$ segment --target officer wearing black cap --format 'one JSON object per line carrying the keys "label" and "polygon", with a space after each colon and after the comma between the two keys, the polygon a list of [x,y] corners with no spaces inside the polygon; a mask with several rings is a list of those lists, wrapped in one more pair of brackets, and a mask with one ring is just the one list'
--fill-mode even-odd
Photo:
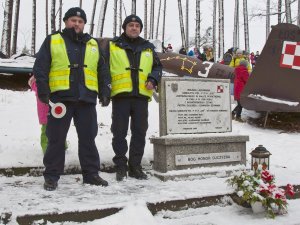
{"label": "officer wearing black cap", "polygon": [[[113,135],[112,146],[115,154],[113,161],[116,167],[116,177],[117,181],[121,181],[127,177],[127,169],[129,176],[138,179],[147,179],[147,175],[142,170],[141,163],[144,152],[146,132],[148,128],[148,103],[151,99],[153,92],[157,86],[162,74],[162,66],[158,57],[154,50],[154,45],[139,36],[143,28],[142,20],[137,15],[131,15],[126,17],[122,25],[124,32],[120,37],[116,37],[109,43],[108,54],[110,58],[110,70],[112,82],[111,84],[112,108],[112,123],[111,130]],[[130,119],[131,138],[129,148],[129,158],[126,157],[128,147],[126,139],[129,123],[129,117]]]}
{"label": "officer wearing black cap", "polygon": [[100,163],[98,151],[94,141],[98,131],[96,108],[97,96],[100,100],[103,107],[109,105],[110,89],[110,74],[102,53],[99,47],[98,42],[87,33],[83,33],[84,27],[87,21],[85,12],[81,8],[75,7],[69,9],[64,15],[65,29],[61,32],[57,32],[46,37],[37,55],[33,70],[36,80],[39,98],[43,103],[48,104],[50,99],[52,103],[62,102],[66,107],[66,114],[61,118],[56,118],[49,112],[46,133],[49,141],[46,152],[44,156],[44,163],[45,167],[44,176],[44,189],[51,191],[57,189],[57,183],[61,175],[64,171],[65,155],[65,151],[64,147],[67,134],[72,118],[78,134],[78,147],[80,164],[82,169],[83,183],[104,186],[108,185],[107,181],[103,180],[98,174],[100,167]]}

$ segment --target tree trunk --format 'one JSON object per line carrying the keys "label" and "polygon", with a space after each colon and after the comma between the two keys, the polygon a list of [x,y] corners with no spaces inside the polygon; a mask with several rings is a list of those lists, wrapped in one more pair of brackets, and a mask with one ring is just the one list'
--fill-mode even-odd
{"label": "tree trunk", "polygon": [[238,0],[235,0],[234,18],[234,23],[233,40],[233,47],[235,48],[239,47],[238,44],[238,34],[239,18],[239,4]]}
{"label": "tree trunk", "polygon": [[54,33],[56,31],[55,18],[55,5],[56,1],[55,0],[51,0],[51,33]]}
{"label": "tree trunk", "polygon": [[156,34],[155,39],[158,39],[158,35],[159,25],[160,16],[161,6],[161,0],[159,0],[159,7],[157,19]]}
{"label": "tree trunk", "polygon": [[165,24],[166,10],[166,0],[164,0],[164,5],[163,18],[162,33],[162,42],[164,45],[165,33]]}
{"label": "tree trunk", "polygon": [[286,22],[288,23],[292,23],[291,14],[290,0],[285,0],[285,4],[286,14]]}
{"label": "tree trunk", "polygon": [[154,14],[155,0],[151,0],[150,16],[150,26],[149,39],[153,39],[154,27]]}
{"label": "tree trunk", "polygon": [[79,0],[79,7],[82,8],[82,0]]}
{"label": "tree trunk", "polygon": [[212,46],[214,58],[216,61],[216,18],[217,4],[217,0],[213,0],[213,29],[212,31],[213,35],[212,33],[213,39],[213,46]]}
{"label": "tree trunk", "polygon": [[298,0],[298,5],[297,18],[297,25],[300,26],[300,0]]}
{"label": "tree trunk", "polygon": [[91,19],[90,28],[90,32],[89,32],[91,36],[93,36],[94,26],[95,11],[96,11],[97,0],[94,0],[93,6]]}
{"label": "tree trunk", "polygon": [[31,55],[34,55],[35,54],[35,50],[36,36],[36,0],[33,0],[32,3],[32,34],[31,49]]}
{"label": "tree trunk", "polygon": [[196,33],[195,38],[195,45],[198,49],[200,46],[200,25],[201,19],[200,14],[201,16],[200,11],[200,1],[202,0],[196,0],[196,30],[195,35]]}
{"label": "tree trunk", "polygon": [[20,0],[15,0],[15,4],[14,19],[13,33],[12,42],[12,49],[11,53],[14,54],[16,54],[17,50],[17,45],[18,31],[19,15],[20,4]]}
{"label": "tree trunk", "polygon": [[117,0],[114,0],[114,15],[113,30],[113,37],[117,36],[116,35],[117,25],[117,11],[118,13],[117,6]]}
{"label": "tree trunk", "polygon": [[249,32],[248,19],[248,15],[247,0],[243,0],[243,6],[244,22],[244,30],[245,46],[245,51],[249,53],[250,49],[249,44]]}
{"label": "tree trunk", "polygon": [[224,53],[224,0],[219,0],[219,47],[218,58],[221,59],[223,57]]}
{"label": "tree trunk", "polygon": [[266,7],[266,39],[267,39],[270,32],[270,0],[267,0]]}
{"label": "tree trunk", "polygon": [[4,55],[9,56],[10,56],[10,47],[11,39],[12,21],[13,4],[13,0],[6,0],[5,3],[4,15],[3,26],[2,35],[1,46],[1,50]]}
{"label": "tree trunk", "polygon": [[147,19],[148,21],[147,17],[148,13],[147,6],[147,0],[144,0],[144,30],[143,28],[144,32],[144,39],[147,39],[147,34],[148,28],[147,24],[148,26]]}
{"label": "tree trunk", "polygon": [[62,0],[59,0],[59,31],[63,30],[62,29],[61,22],[62,24]]}
{"label": "tree trunk", "polygon": [[100,12],[99,17],[98,26],[97,33],[97,37],[101,37],[103,36],[103,32],[104,24],[105,17],[107,6],[108,0],[103,0],[102,3]]}
{"label": "tree trunk", "polygon": [[119,4],[119,35],[123,34],[122,33],[122,21],[123,23],[122,18],[122,4],[123,4],[122,0],[118,0],[120,1]]}
{"label": "tree trunk", "polygon": [[49,34],[48,29],[48,0],[46,0],[46,4],[45,2],[46,6],[45,12],[46,10],[45,15],[46,19],[45,17],[46,20],[45,22],[46,30],[46,36]]}
{"label": "tree trunk", "polygon": [[189,0],[186,0],[186,19],[185,17],[186,24],[186,28],[185,26],[186,30],[186,36],[185,34],[186,40],[186,46],[189,47]]}
{"label": "tree trunk", "polygon": [[182,9],[181,0],[178,0],[178,4],[179,16],[180,26],[181,32],[182,44],[182,48],[183,46],[186,50],[187,48],[185,38],[184,25],[183,20],[183,16]]}
{"label": "tree trunk", "polygon": [[136,15],[136,0],[132,0],[131,14]]}

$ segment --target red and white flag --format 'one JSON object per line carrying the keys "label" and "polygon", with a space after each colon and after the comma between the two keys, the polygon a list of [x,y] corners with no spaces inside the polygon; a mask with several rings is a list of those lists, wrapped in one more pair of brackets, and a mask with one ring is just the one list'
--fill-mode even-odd
{"label": "red and white flag", "polygon": [[280,67],[295,69],[300,70],[300,42],[298,42],[284,41],[283,44],[282,52],[280,60]]}

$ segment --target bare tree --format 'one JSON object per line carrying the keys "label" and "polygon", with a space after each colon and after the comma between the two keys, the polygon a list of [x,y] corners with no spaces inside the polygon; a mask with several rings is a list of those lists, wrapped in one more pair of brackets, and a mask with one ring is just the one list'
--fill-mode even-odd
{"label": "bare tree", "polygon": [[102,3],[100,12],[99,17],[98,26],[97,33],[97,37],[102,37],[103,33],[104,23],[105,17],[107,6],[108,0],[103,0]]}
{"label": "bare tree", "polygon": [[122,3],[123,5],[122,0],[118,0],[120,1],[119,4],[119,35],[121,35],[122,31]]}
{"label": "bare tree", "polygon": [[300,26],[300,0],[298,0],[298,6],[297,19],[297,26]]}
{"label": "bare tree", "polygon": [[238,42],[239,23],[239,0],[235,0],[234,18],[234,23],[233,40],[233,47],[237,48],[238,47],[240,46],[238,44],[239,40]]}
{"label": "bare tree", "polygon": [[147,39],[147,34],[148,28],[147,24],[148,26],[147,19],[148,12],[147,7],[147,0],[144,0],[144,39]]}
{"label": "bare tree", "polygon": [[218,1],[219,9],[219,32],[218,51],[218,58],[221,59],[223,57],[224,53],[224,0],[220,0]]}
{"label": "bare tree", "polygon": [[166,0],[164,0],[164,5],[163,18],[162,33],[162,43],[164,43],[165,37],[165,24],[166,10]]}
{"label": "bare tree", "polygon": [[113,31],[113,36],[115,37],[116,36],[117,22],[117,0],[114,0],[114,16]]}
{"label": "bare tree", "polygon": [[157,19],[156,34],[155,39],[158,39],[158,35],[159,25],[160,16],[161,6],[161,0],[159,2],[159,7]]}
{"label": "bare tree", "polygon": [[154,12],[155,4],[155,0],[151,0],[150,15],[150,26],[149,39],[153,39],[154,29]]}
{"label": "bare tree", "polygon": [[196,0],[196,30],[195,35],[196,33],[195,38],[195,45],[198,49],[200,46],[200,24],[201,20],[200,15],[201,17],[200,10],[200,0]]}
{"label": "bare tree", "polygon": [[291,12],[291,8],[290,4],[291,4],[290,0],[285,0],[285,4],[286,14],[286,22],[288,23],[292,23]]}
{"label": "bare tree", "polygon": [[281,23],[281,19],[282,9],[282,0],[278,0],[278,24]]}
{"label": "bare tree", "polygon": [[32,39],[31,44],[31,55],[34,55],[35,54],[35,50],[36,36],[36,0],[32,0],[32,36],[31,41]]}
{"label": "bare tree", "polygon": [[89,31],[90,35],[93,35],[94,27],[94,21],[96,8],[97,2],[97,0],[94,0],[93,6],[91,19],[90,28],[90,33]]}
{"label": "bare tree", "polygon": [[214,59],[216,59],[216,18],[217,4],[217,0],[213,0],[213,29],[212,33],[214,34],[212,34],[213,38],[213,47],[212,45],[213,51]]}
{"label": "bare tree", "polygon": [[249,34],[248,17],[248,13],[247,0],[243,0],[243,6],[244,22],[244,30],[245,46],[245,51],[248,52],[250,51],[249,42]]}
{"label": "bare tree", "polygon": [[136,13],[136,0],[132,0],[131,14],[135,15]]}
{"label": "bare tree", "polygon": [[186,0],[186,15],[185,19],[186,23],[186,28],[185,26],[186,30],[186,36],[185,34],[186,40],[186,45],[188,48],[189,44],[189,0]]}
{"label": "bare tree", "polygon": [[182,46],[187,49],[185,38],[184,26],[183,19],[182,7],[181,0],[178,0],[178,4],[179,16],[180,25],[181,33],[182,42]]}
{"label": "bare tree", "polygon": [[266,5],[266,39],[267,39],[270,32],[270,0],[267,0]]}
{"label": "bare tree", "polygon": [[62,19],[62,0],[59,0],[59,31],[63,30],[61,29],[62,25],[61,27]]}
{"label": "bare tree", "polygon": [[17,48],[18,29],[19,17],[20,1],[21,0],[15,0],[15,4],[14,19],[13,33],[12,42],[12,48],[11,52],[12,54],[16,54]]}
{"label": "bare tree", "polygon": [[48,31],[48,0],[46,0],[45,5],[46,3],[45,13],[45,17],[46,21],[45,22],[46,32],[46,36],[47,36],[49,32]]}
{"label": "bare tree", "polygon": [[56,15],[55,17],[55,11],[56,7],[55,6],[56,2],[55,0],[51,0],[51,33],[54,33],[56,30],[55,19]]}
{"label": "bare tree", "polygon": [[2,36],[1,45],[1,49],[2,53],[6,55],[6,56],[10,56],[10,47],[11,39],[12,21],[13,4],[13,0],[6,0],[5,3],[4,16],[3,25]]}

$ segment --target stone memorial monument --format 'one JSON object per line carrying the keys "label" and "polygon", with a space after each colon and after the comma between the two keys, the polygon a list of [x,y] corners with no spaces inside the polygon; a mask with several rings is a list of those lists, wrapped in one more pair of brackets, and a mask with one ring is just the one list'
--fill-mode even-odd
{"label": "stone memorial monument", "polygon": [[226,79],[207,79],[191,78],[169,77],[163,77],[160,84],[159,115],[160,137],[154,137],[150,139],[154,147],[154,164],[153,162],[154,175],[165,181],[167,180],[181,178],[200,178],[208,175],[220,173],[221,170],[224,175],[231,173],[238,166],[246,165],[246,143],[249,139],[249,136],[237,135],[232,135],[231,108],[229,84],[230,81]]}

